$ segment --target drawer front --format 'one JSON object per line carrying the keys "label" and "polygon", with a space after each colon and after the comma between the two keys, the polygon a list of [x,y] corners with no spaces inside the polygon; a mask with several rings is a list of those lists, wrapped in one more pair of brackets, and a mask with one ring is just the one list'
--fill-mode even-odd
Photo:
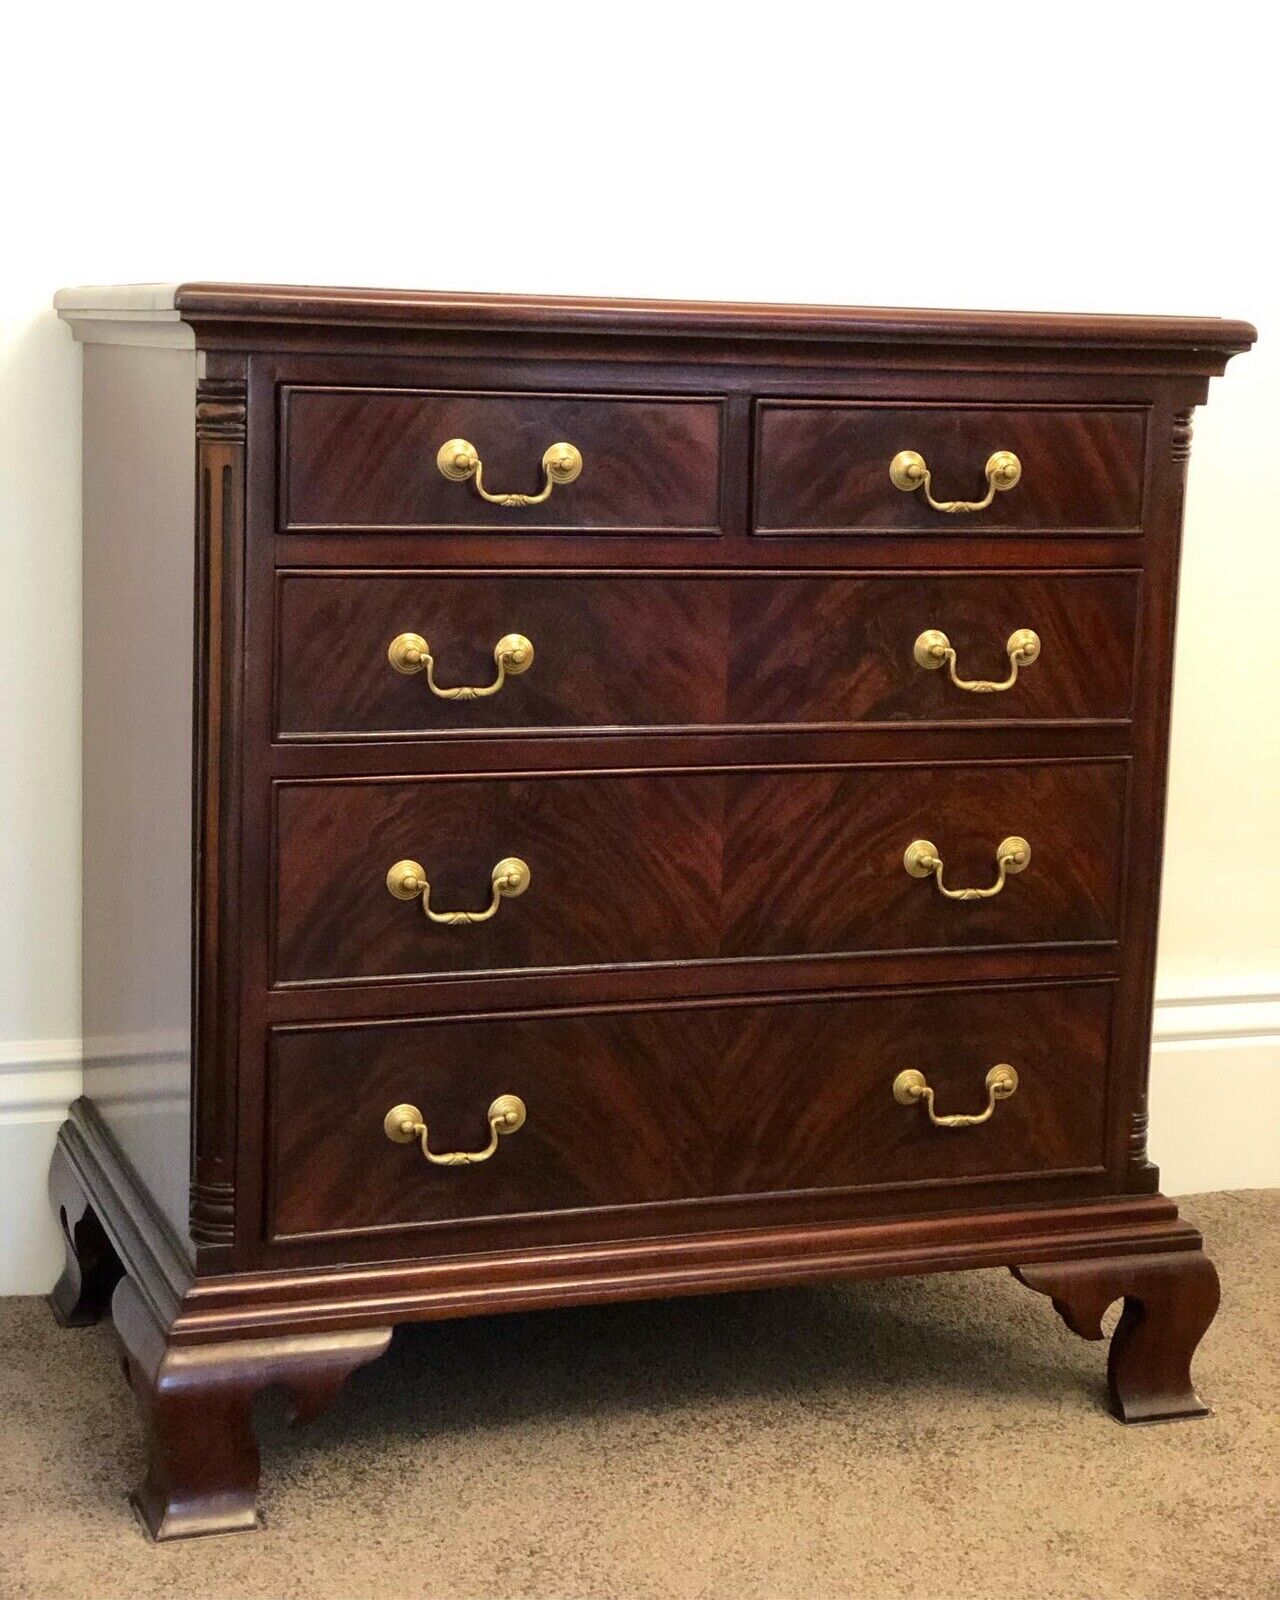
{"label": "drawer front", "polygon": [[[1124,719],[1130,714],[1138,575],[1018,572],[900,576],[621,577],[388,573],[364,576],[285,573],[279,578],[276,728],[286,737],[608,729],[747,727],[898,721]],[[1005,682],[1011,674],[1010,638],[1024,628],[1038,635],[1040,651],[1004,693],[984,692],[974,684]],[[395,670],[388,647],[406,633],[429,646],[432,674]],[[501,639],[522,634],[532,647],[532,661],[518,674],[499,673],[494,653]],[[914,648],[925,629],[944,633],[956,658],[922,668]],[[449,699],[457,688],[495,691]]]}
{"label": "drawer front", "polygon": [[[766,771],[284,782],[278,784],[274,977],[284,983],[915,949],[1114,940],[1117,935],[1125,761]],[[953,899],[941,894],[936,876],[910,876],[903,854],[918,839],[935,845],[946,888],[991,888],[997,880],[997,846],[1013,835],[1030,843],[1031,862],[991,898]],[[487,920],[459,925],[428,920],[420,897],[400,900],[387,890],[387,871],[402,860],[417,864],[435,914],[494,911]],[[509,898],[493,887],[496,866],[512,857],[528,865],[529,887]],[[411,892],[415,875],[404,868],[395,881]]]}
{"label": "drawer front", "polygon": [[[282,395],[282,525],[286,530],[383,528],[399,531],[647,531],[705,533],[719,530],[722,408],[720,401],[386,389],[288,387]],[[441,473],[438,452],[451,439],[469,442],[480,462],[479,484],[492,495],[537,496],[546,485],[542,458],[549,447],[567,442],[581,454],[581,472],[572,482],[554,483],[547,499],[534,505],[493,504],[480,496],[475,476],[460,480]]]}
{"label": "drawer front", "polygon": [[[510,1214],[788,1192],[1097,1170],[1103,1164],[1110,984],[847,997],[818,1001],[442,1021],[278,1032],[271,1048],[271,1207],[275,1237]],[[1017,1089],[980,1125],[935,1127],[922,1100],[906,1105],[894,1097],[895,1078],[906,1069],[923,1073],[939,1117],[981,1114],[988,1102],[987,1074],[999,1063],[1015,1068]],[[436,1165],[424,1159],[419,1141],[392,1143],[383,1120],[399,1104],[417,1108],[433,1154],[478,1153],[497,1140],[491,1157],[477,1164]],[[488,1109],[502,1096],[516,1096],[526,1109],[524,1125],[496,1137]]]}
{"label": "drawer front", "polygon": [[[755,528],[773,534],[928,532],[951,535],[1002,532],[1137,532],[1141,527],[1146,413],[1140,410],[1106,409],[1087,410],[760,402],[757,413]],[[927,491],[938,503],[981,501],[988,493],[987,463],[996,452],[1013,452],[1022,472],[1012,487],[995,492],[986,508],[965,513],[932,508],[923,483],[911,492],[894,486],[890,465],[905,450],[917,453],[930,475]]]}

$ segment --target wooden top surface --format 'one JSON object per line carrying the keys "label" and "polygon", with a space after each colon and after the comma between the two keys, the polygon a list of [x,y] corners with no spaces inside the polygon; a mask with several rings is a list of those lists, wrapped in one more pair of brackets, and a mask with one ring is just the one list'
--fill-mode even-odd
{"label": "wooden top surface", "polygon": [[1216,318],[830,306],[505,295],[474,293],[194,282],[177,285],[150,284],[63,289],[55,297],[56,310],[70,321],[337,326],[522,333],[643,334],[724,339],[802,339],[823,341],[1216,351],[1226,355],[1249,349],[1257,332],[1248,322]]}

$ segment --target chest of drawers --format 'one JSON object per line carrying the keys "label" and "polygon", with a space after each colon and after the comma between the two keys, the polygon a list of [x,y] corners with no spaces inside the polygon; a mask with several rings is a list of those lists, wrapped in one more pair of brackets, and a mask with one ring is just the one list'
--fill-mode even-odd
{"label": "chest of drawers", "polygon": [[1253,329],[1224,321],[522,299],[201,285],[61,293],[85,357],[84,916],[85,1092],[60,1134],[50,1185],[69,1248],[53,1309],[73,1323],[112,1313],[148,1431],[151,1464],[135,1502],[157,1538],[254,1525],[254,1394],[280,1384],[309,1417],[408,1320],[849,1277],[1008,1265],[1087,1338],[1123,1299],[1109,1360],[1111,1403],[1125,1421],[1198,1413],[1189,1360],[1217,1305],[1215,1272],[1146,1159],[1146,1085],[1181,505],[1193,409]]}

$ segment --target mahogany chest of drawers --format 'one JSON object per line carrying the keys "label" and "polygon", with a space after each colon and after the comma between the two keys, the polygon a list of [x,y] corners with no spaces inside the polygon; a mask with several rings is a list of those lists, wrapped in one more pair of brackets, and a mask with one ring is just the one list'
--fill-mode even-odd
{"label": "mahogany chest of drawers", "polygon": [[85,1092],[61,1132],[51,1182],[69,1253],[52,1305],[67,1322],[112,1313],[151,1442],[138,1508],[157,1538],[254,1525],[253,1395],[278,1383],[309,1417],[408,1319],[1005,1263],[1092,1339],[1110,1302],[1125,1302],[1108,1363],[1112,1405],[1126,1421],[1197,1413],[1190,1357],[1218,1302],[1215,1272],[1146,1159],[1146,1091],[1179,534],[1192,411],[1253,329],[1224,321],[528,299],[199,285],[63,292],[57,306],[85,345],[84,926]]}

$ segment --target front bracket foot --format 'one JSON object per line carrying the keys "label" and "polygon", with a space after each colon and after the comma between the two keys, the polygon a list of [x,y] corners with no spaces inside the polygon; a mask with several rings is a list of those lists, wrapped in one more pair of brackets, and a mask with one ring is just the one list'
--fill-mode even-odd
{"label": "front bracket foot", "polygon": [[1125,1423],[1203,1416],[1209,1412],[1193,1387],[1190,1372],[1192,1356],[1213,1319],[1219,1303],[1219,1279],[1212,1263],[1199,1248],[1150,1254],[1038,1263],[1012,1268],[1015,1278],[1033,1290],[1049,1296],[1070,1330],[1090,1341],[1104,1338],[1101,1318],[1109,1305],[1122,1298],[1125,1307],[1111,1340],[1108,1362],[1108,1384],[1112,1411]]}
{"label": "front bracket foot", "polygon": [[111,1312],[125,1350],[125,1369],[147,1425],[148,1463],[145,1479],[130,1498],[147,1529],[157,1541],[255,1528],[260,1458],[251,1415],[254,1397],[269,1386],[283,1387],[293,1404],[295,1421],[311,1420],[328,1406],[353,1370],[384,1353],[392,1335],[389,1327],[283,1337],[171,1345],[130,1278],[124,1277],[115,1291]]}

